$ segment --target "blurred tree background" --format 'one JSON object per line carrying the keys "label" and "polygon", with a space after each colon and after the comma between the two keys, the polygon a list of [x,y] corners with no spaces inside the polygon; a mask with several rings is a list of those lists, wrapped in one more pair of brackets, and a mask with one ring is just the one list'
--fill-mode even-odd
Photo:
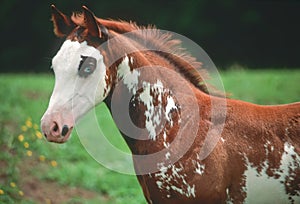
{"label": "blurred tree background", "polygon": [[62,11],[67,14],[80,10],[82,5],[87,5],[98,17],[136,21],[139,25],[152,24],[162,29],[172,31],[183,35],[194,41],[206,51],[218,67],[225,68],[233,64],[238,64],[252,68],[300,68],[299,53],[300,43],[300,0],[250,0],[246,1],[234,0],[219,0],[161,1],[155,0],[149,1],[129,0],[125,1],[117,0],[106,1],[94,0],[79,1],[37,0],[1,0],[0,9],[1,43],[0,50],[1,72],[44,72],[49,70],[51,59],[64,39],[57,39],[53,34],[53,28],[50,19],[50,5],[54,4]]}

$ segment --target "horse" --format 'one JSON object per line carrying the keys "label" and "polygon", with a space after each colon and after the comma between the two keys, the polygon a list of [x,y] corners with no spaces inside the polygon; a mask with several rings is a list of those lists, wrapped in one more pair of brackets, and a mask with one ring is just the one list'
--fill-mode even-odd
{"label": "horse", "polygon": [[[201,63],[180,47],[180,42],[168,34],[160,35],[154,26],[143,27],[131,22],[100,19],[85,6],[82,7],[82,12],[67,16],[52,5],[51,9],[55,36],[66,39],[52,61],[52,68],[55,74],[55,83],[48,107],[41,120],[42,131],[49,142],[64,143],[69,139],[75,123],[92,108],[104,102],[112,114],[119,107],[127,109],[132,125],[144,131],[128,131],[121,127],[128,118],[121,115],[117,125],[133,155],[134,168],[147,203],[182,204],[202,203],[300,203],[300,103],[281,105],[258,105],[230,98],[205,82],[209,76],[201,67]],[[210,146],[204,143],[209,130],[216,130],[222,124],[222,132],[212,131],[212,135],[219,139]],[[157,50],[142,50],[144,44],[149,44]],[[200,156],[203,148],[210,149],[209,154]],[[164,153],[156,157],[145,157],[161,151]],[[144,168],[150,163],[155,168],[150,171]],[[127,37],[125,33],[136,32],[133,38]],[[166,53],[166,50],[178,50],[172,53]],[[152,31],[143,32],[148,29]]]}

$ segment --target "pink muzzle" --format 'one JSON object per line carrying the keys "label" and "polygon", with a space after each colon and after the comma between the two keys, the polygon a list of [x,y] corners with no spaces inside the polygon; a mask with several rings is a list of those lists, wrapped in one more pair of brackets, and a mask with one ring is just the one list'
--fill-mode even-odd
{"label": "pink muzzle", "polygon": [[43,132],[45,137],[49,142],[62,143],[66,142],[69,138],[71,134],[74,125],[73,118],[74,117],[69,116],[64,118],[62,112],[48,113],[48,111],[47,111],[42,118],[41,123],[42,132]]}

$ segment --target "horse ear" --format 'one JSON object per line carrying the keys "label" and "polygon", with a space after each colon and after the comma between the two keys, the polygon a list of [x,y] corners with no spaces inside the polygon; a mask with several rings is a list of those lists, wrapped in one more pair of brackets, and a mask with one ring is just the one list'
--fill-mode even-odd
{"label": "horse ear", "polygon": [[109,36],[108,30],[104,25],[100,24],[99,26],[101,33],[101,38],[102,36],[104,40],[108,40],[108,36]]}
{"label": "horse ear", "polygon": [[52,20],[53,22],[54,28],[54,32],[57,37],[63,37],[67,35],[71,32],[75,25],[73,23],[69,18],[60,11],[53,5],[51,5]]}
{"label": "horse ear", "polygon": [[107,39],[108,37],[108,32],[105,26],[102,25],[98,22],[97,21],[95,16],[92,11],[89,10],[86,6],[82,6],[84,13],[84,17],[85,23],[87,27],[89,33],[94,37],[104,38]]}

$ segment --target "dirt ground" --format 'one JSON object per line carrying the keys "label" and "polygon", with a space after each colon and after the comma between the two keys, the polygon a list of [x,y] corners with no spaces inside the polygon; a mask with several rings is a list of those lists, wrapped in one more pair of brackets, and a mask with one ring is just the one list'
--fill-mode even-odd
{"label": "dirt ground", "polygon": [[87,199],[91,199],[99,197],[99,200],[105,200],[109,199],[99,195],[99,193],[80,188],[76,187],[62,186],[53,181],[41,180],[36,177],[32,174],[31,167],[35,166],[38,162],[28,158],[26,162],[22,162],[22,166],[19,166],[20,172],[20,187],[24,193],[24,199],[35,201],[37,203],[56,204],[65,203],[75,198]]}

